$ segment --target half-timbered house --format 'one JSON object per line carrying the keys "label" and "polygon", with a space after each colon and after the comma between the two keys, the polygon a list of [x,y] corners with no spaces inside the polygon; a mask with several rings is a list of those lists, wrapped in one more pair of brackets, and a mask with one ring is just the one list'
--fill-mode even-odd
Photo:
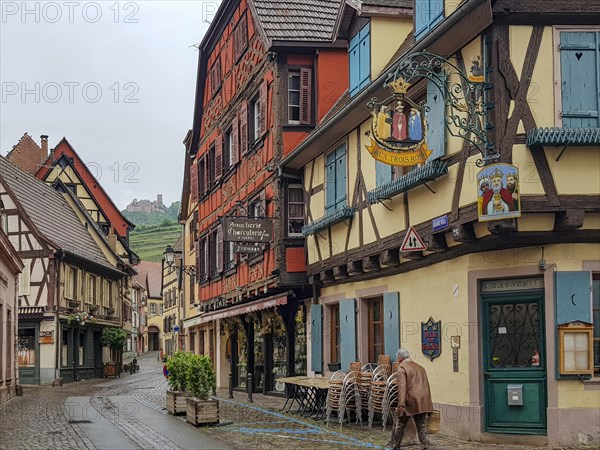
{"label": "half-timbered house", "polygon": [[0,405],[16,395],[16,387],[18,383],[15,344],[18,322],[17,307],[18,277],[23,268],[23,264],[5,232],[6,219],[3,212],[4,207],[0,200]]}
{"label": "half-timbered house", "polygon": [[120,327],[122,302],[128,279],[126,265],[112,250],[105,236],[76,196],[62,184],[57,190],[21,170],[0,156],[0,199],[3,205],[3,219],[8,237],[23,261],[24,268],[19,280],[19,322],[17,355],[20,382],[24,384],[50,383],[58,378],[68,381],[101,377],[104,358],[100,338],[103,327]]}
{"label": "half-timbered house", "polygon": [[[282,172],[302,170],[305,193],[307,272],[315,293],[310,312],[309,371],[325,375],[354,361],[375,362],[380,354],[393,356],[399,346],[410,348],[413,359],[427,369],[434,401],[441,413],[441,432],[472,440],[493,439],[512,444],[518,434],[528,441],[551,447],[600,443],[600,333],[600,129],[598,110],[600,92],[600,7],[589,2],[470,0],[455,3],[433,0],[416,0],[411,31],[385,66],[371,72],[371,79],[363,86],[351,85],[343,103],[280,163]],[[357,24],[362,18],[347,8],[339,33],[347,26],[349,40],[362,39]],[[390,40],[373,38],[376,25],[371,18],[371,55],[387,50]]]}

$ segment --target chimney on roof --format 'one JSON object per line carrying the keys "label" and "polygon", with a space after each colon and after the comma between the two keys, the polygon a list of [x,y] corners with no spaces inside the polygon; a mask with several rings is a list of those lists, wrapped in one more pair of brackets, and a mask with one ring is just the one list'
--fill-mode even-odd
{"label": "chimney on roof", "polygon": [[43,157],[47,157],[48,155],[48,135],[42,135],[40,136],[41,140],[41,146]]}

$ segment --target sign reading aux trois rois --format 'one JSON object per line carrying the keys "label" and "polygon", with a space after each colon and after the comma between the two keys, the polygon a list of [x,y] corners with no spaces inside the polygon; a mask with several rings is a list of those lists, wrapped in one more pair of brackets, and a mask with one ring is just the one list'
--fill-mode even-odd
{"label": "sign reading aux trois rois", "polygon": [[366,147],[373,158],[385,164],[399,166],[413,166],[425,162],[433,152],[427,148],[426,135],[427,126],[424,108],[413,101],[406,94],[410,84],[406,82],[401,77],[387,84],[392,91],[393,100],[386,104],[377,103],[374,98],[369,104],[372,116],[371,133],[371,144]]}
{"label": "sign reading aux trois rois", "polygon": [[223,218],[224,241],[241,242],[266,243],[271,242],[273,237],[273,225],[271,219],[234,218]]}

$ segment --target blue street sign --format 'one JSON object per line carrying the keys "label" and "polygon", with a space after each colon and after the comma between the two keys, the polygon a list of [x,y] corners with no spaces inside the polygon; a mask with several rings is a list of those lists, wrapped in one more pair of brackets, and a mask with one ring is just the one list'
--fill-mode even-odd
{"label": "blue street sign", "polygon": [[177,333],[181,330],[180,329],[178,325],[176,325],[173,327],[173,331],[176,333]]}
{"label": "blue street sign", "polygon": [[448,215],[444,215],[444,216],[439,217],[432,220],[432,230],[433,232],[440,231],[444,229],[449,227],[449,224]]}

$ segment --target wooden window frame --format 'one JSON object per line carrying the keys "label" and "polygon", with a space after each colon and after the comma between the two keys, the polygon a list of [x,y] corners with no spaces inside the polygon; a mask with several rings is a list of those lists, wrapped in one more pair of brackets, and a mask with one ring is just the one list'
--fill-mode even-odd
{"label": "wooden window frame", "polygon": [[244,53],[248,45],[247,18],[245,12],[240,18],[233,32],[233,51],[234,61],[237,62]]}
{"label": "wooden window frame", "polygon": [[261,116],[260,95],[257,93],[252,99],[249,104],[250,106],[250,120],[249,121],[252,140],[251,141],[253,144],[259,141],[262,135],[260,127]]}
{"label": "wooden window frame", "polygon": [[[594,364],[593,357],[594,359],[593,341],[593,326],[558,326],[559,338],[558,342],[559,364],[559,375],[588,375],[593,376],[594,372]],[[568,333],[575,333],[586,334],[588,337],[588,357],[589,365],[588,369],[569,371],[565,369],[564,353],[563,349],[564,335]]]}
{"label": "wooden window frame", "polygon": [[329,311],[329,316],[330,328],[329,332],[330,344],[330,363],[341,363],[340,333],[340,319],[339,302],[334,304],[328,305]]}
{"label": "wooden window frame", "polygon": [[220,56],[217,56],[216,60],[213,63],[209,71],[209,77],[211,98],[215,96],[220,89],[222,85],[221,66]]}
{"label": "wooden window frame", "polygon": [[[302,217],[303,223],[303,227],[306,223],[305,204],[305,196],[304,187],[299,180],[297,183],[288,183],[286,190],[286,206],[285,211],[286,233],[287,236],[296,238],[298,237],[302,238],[303,236],[301,229],[298,233],[290,232],[290,220],[299,220],[299,218],[292,218],[290,215],[290,204],[301,204],[303,213]],[[290,202],[290,189],[299,189],[302,193],[302,202]]]}
{"label": "wooden window frame", "polygon": [[[596,356],[595,352],[596,350],[596,343],[598,343],[598,352],[600,352],[600,337],[593,335],[592,338],[592,353],[594,369],[594,376],[600,376],[600,365],[595,365]],[[600,314],[600,306],[594,307],[594,300],[596,300],[592,297],[592,321],[595,331],[597,328],[595,327],[600,327],[600,323],[594,323],[594,313]],[[600,284],[600,272],[592,272],[592,283],[597,280]],[[597,300],[600,305],[600,298]],[[592,286],[592,294],[593,296],[593,284]],[[600,360],[600,354],[599,357]]]}
{"label": "wooden window frame", "polygon": [[233,158],[233,128],[229,127],[223,134],[223,154],[222,158],[223,164],[223,174],[227,173],[234,165]]}
{"label": "wooden window frame", "polygon": [[558,128],[563,128],[562,111],[562,83],[561,68],[560,45],[560,32],[600,32],[600,27],[597,25],[560,25],[552,27],[553,41],[553,63],[554,75],[553,79],[555,80],[554,87],[554,125]]}
{"label": "wooden window frame", "polygon": [[[283,97],[284,127],[314,127],[315,107],[315,103],[314,99],[315,95],[315,87],[313,66],[307,65],[289,65],[286,69],[283,82],[285,95]],[[291,121],[290,117],[290,103],[289,101],[290,87],[289,79],[292,74],[297,74],[299,81],[299,88],[298,120]]]}
{"label": "wooden window frame", "polygon": [[[383,296],[377,296],[367,299],[366,298],[367,308],[367,316],[368,338],[367,345],[369,362],[375,362],[378,360],[378,356],[384,354],[385,350],[384,325],[384,314]],[[380,329],[380,335],[381,341],[379,344],[375,344],[374,339],[374,330],[376,326]],[[379,309],[380,317],[378,322],[374,321],[373,316],[376,309],[374,305],[379,302]],[[381,347],[379,353],[376,349],[376,345]]]}

